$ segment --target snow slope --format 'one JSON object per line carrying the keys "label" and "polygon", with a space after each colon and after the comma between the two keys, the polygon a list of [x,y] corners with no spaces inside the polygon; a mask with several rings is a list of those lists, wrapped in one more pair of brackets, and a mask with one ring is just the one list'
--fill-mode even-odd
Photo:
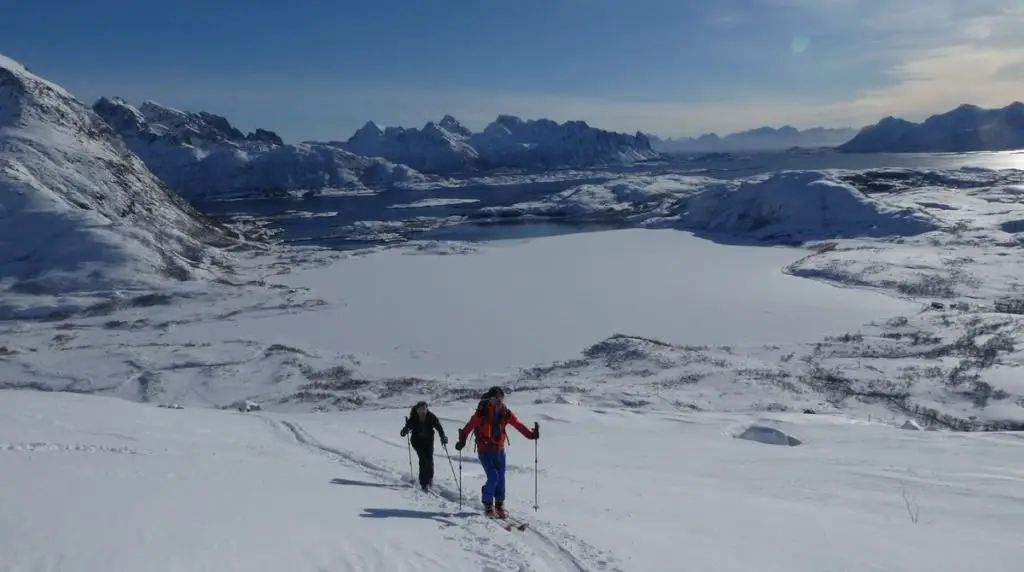
{"label": "snow slope", "polygon": [[630,135],[610,132],[592,127],[581,121],[572,121],[561,124],[545,119],[525,121],[511,115],[500,115],[480,133],[473,133],[451,116],[445,116],[439,123],[429,122],[421,129],[397,127],[381,128],[371,120],[345,142],[334,143],[354,153],[384,158],[426,172],[445,174],[503,168],[526,169],[547,169],[573,167],[596,167],[626,164],[660,158],[659,154],[651,149],[650,142],[643,134]]}
{"label": "snow slope", "polygon": [[1024,103],[1015,102],[998,109],[986,109],[973,105],[963,104],[950,111],[928,117],[924,122],[916,123],[892,117],[886,117],[874,125],[866,127],[850,140],[836,148],[840,151],[858,153],[1001,151],[1024,148]]}
{"label": "snow slope", "polygon": [[361,157],[333,146],[311,143],[286,145],[274,132],[260,130],[244,135],[223,117],[204,112],[183,112],[148,100],[136,108],[120,98],[100,98],[92,108],[121,134],[131,149],[143,159],[149,168],[175,189],[189,198],[212,198],[232,195],[277,194],[291,191],[321,193],[342,189],[363,189],[410,183],[426,183],[428,179],[413,169],[378,158]]}
{"label": "snow slope", "polygon": [[[1020,537],[1015,525],[1024,506],[1022,442],[1011,434],[958,434],[901,430],[887,423],[854,423],[832,416],[766,414],[762,416],[634,411],[560,405],[529,405],[529,393],[510,397],[510,404],[524,421],[542,426],[536,450],[516,434],[508,451],[508,506],[531,523],[527,531],[505,531],[477,515],[482,470],[470,450],[449,464],[440,446],[435,451],[435,496],[410,488],[408,452],[398,433],[406,409],[376,412],[358,411],[326,416],[165,409],[96,397],[9,391],[0,402],[0,469],[8,486],[0,487],[0,567],[12,570],[270,570],[551,571],[752,570],[1016,571]],[[433,408],[450,435],[467,419],[472,403]],[[777,446],[734,437],[779,431],[800,441],[800,446]],[[462,507],[456,478],[462,467]]]}
{"label": "snow slope", "polygon": [[[202,216],[156,178],[103,120],[59,86],[38,77],[13,60],[0,55],[0,293],[0,319],[58,311],[66,312],[96,299],[127,303],[134,291],[148,295],[170,283],[212,279],[227,274],[230,260],[219,247],[233,243],[232,233]],[[49,301],[37,303],[44,295]]]}

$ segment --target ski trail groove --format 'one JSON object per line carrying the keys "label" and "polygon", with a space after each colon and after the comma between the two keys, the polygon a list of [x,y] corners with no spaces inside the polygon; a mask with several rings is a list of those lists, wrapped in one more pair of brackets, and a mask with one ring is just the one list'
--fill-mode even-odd
{"label": "ski trail groove", "polygon": [[[535,520],[526,520],[531,524],[526,531],[507,531],[511,535],[519,535],[512,540],[518,540],[527,546],[539,560],[547,563],[550,570],[550,564],[557,564],[559,569],[577,572],[591,572],[591,568],[579,558],[569,549],[549,535],[537,530]],[[307,433],[298,423],[284,420],[276,421],[263,416],[265,421],[278,431],[284,431],[300,444],[339,459],[384,481],[405,482],[394,471],[352,454],[323,444]],[[458,493],[453,493],[442,487],[436,487],[435,496],[449,503],[459,502]],[[597,570],[604,570],[607,566],[603,560],[598,564]]]}

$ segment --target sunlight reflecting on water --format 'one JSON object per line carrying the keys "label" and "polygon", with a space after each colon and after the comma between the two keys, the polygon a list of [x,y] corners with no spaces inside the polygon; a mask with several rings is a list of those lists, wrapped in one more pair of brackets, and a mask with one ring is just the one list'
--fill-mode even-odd
{"label": "sunlight reflecting on water", "polygon": [[[955,163],[959,166],[970,166],[991,169],[1020,169],[1024,170],[1024,151],[1018,150],[1013,151],[993,152],[962,153],[950,154],[951,163]],[[942,155],[935,155],[941,158]]]}

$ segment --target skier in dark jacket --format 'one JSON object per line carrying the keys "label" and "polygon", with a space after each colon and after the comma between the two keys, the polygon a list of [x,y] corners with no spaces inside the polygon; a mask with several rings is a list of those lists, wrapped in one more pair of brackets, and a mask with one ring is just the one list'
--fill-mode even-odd
{"label": "skier in dark jacket", "polygon": [[417,454],[419,465],[419,484],[425,492],[432,483],[434,470],[433,460],[434,432],[435,428],[439,434],[442,445],[447,445],[448,440],[438,418],[429,410],[426,401],[421,401],[413,407],[400,434],[403,438],[411,432],[410,442]]}

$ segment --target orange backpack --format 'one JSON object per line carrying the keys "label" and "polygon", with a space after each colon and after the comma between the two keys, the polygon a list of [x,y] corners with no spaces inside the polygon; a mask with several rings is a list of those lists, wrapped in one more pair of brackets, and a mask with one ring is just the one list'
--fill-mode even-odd
{"label": "orange backpack", "polygon": [[[481,441],[485,444],[498,449],[506,440],[506,428],[510,414],[508,407],[503,407],[500,416],[495,420],[495,408],[489,404],[488,400],[481,400],[478,406],[475,414],[481,417],[481,422],[474,430],[475,443],[474,444],[475,450],[477,450]],[[498,434],[494,436],[495,422],[498,424]]]}

